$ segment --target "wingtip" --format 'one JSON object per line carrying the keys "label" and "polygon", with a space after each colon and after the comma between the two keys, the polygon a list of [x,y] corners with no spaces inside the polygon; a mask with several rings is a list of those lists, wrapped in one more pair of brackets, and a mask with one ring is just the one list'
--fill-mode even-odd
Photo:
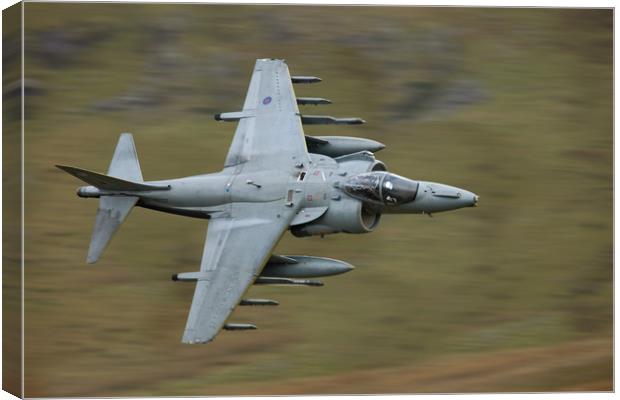
{"label": "wingtip", "polygon": [[188,336],[184,335],[182,339],[182,343],[185,344],[191,344],[189,345],[196,344],[206,344],[212,341],[213,339],[214,338],[207,339],[203,339],[197,338],[193,336]]}
{"label": "wingtip", "polygon": [[[93,237],[91,237],[91,242],[90,242],[88,251],[86,261],[89,264],[93,264],[97,262],[103,249],[99,248],[97,248],[98,242],[94,237],[95,233],[93,233]],[[95,228],[97,225],[97,223],[99,219],[98,217],[95,223]],[[98,211],[98,215],[100,213],[99,209]]]}
{"label": "wingtip", "polygon": [[214,339],[215,335],[204,335],[201,337],[199,337],[199,333],[195,329],[191,328],[185,328],[182,339],[182,343],[187,344],[206,344]]}

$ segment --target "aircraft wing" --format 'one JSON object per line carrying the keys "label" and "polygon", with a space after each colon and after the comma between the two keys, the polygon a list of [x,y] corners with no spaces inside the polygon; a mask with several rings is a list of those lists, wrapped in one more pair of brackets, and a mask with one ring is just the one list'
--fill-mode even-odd
{"label": "aircraft wing", "polygon": [[284,60],[257,59],[242,111],[238,112],[219,114],[217,118],[227,120],[239,120],[238,125],[225,162],[225,167],[230,167],[249,162],[256,164],[253,168],[266,169],[299,162],[305,163],[308,157],[300,115],[288,67]]}
{"label": "aircraft wing", "polygon": [[[281,199],[271,202],[257,202],[231,203],[227,213],[213,216],[209,223],[200,272],[193,275],[197,280],[196,288],[183,338],[184,343],[204,343],[212,340],[222,328],[248,288],[256,280],[278,241],[293,219],[301,203],[297,202],[292,207]],[[309,160],[302,125],[289,71],[284,60],[260,59],[256,62],[242,111],[220,114],[215,119],[239,121],[224,167],[235,168],[233,175],[241,172],[294,170],[297,164],[307,164]]]}
{"label": "aircraft wing", "polygon": [[[211,341],[222,328],[229,316],[238,304],[245,292],[258,276],[277,243],[297,211],[295,207],[285,207],[283,200],[265,203],[245,203],[241,206],[233,205],[230,215],[219,218],[215,217],[210,220],[196,287],[183,338],[183,343],[205,343]],[[279,218],[274,216],[280,214]]]}

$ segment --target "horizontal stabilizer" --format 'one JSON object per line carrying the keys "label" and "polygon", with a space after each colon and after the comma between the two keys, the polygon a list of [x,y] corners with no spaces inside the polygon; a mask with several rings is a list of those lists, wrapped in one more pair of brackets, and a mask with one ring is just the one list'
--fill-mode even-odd
{"label": "horizontal stabilizer", "polygon": [[169,190],[171,186],[165,185],[153,185],[133,182],[99,173],[75,167],[60,165],[55,165],[60,169],[76,177],[81,180],[102,190],[113,191],[142,191],[165,190]]}
{"label": "horizontal stabilizer", "polygon": [[366,122],[360,118],[335,118],[331,116],[309,115],[302,115],[301,118],[302,123],[308,125],[316,125],[320,124],[333,125],[356,125],[363,124]]}
{"label": "horizontal stabilizer", "polygon": [[257,328],[256,326],[252,324],[234,323],[230,323],[224,325],[223,329],[232,331],[239,330],[256,330]]}
{"label": "horizontal stabilizer", "polygon": [[298,105],[316,105],[329,104],[333,103],[330,100],[322,98],[301,97],[298,97],[296,100]]}
{"label": "horizontal stabilizer", "polygon": [[322,81],[320,78],[313,76],[291,76],[291,82],[295,84],[300,83],[307,84],[314,83],[318,83]]}

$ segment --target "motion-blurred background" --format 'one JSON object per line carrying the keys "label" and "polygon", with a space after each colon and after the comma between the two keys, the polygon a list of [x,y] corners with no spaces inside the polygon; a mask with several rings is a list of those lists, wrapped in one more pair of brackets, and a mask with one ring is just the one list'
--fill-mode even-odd
{"label": "motion-blurred background", "polygon": [[[26,396],[90,396],[450,392],[603,390],[612,389],[612,10],[176,5],[26,3],[25,233],[25,362]],[[74,196],[78,181],[53,167],[64,163],[105,172],[120,132],[133,132],[145,179],[169,178],[220,170],[236,125],[213,121],[213,113],[238,110],[242,106],[255,58],[286,58],[292,74],[321,76],[323,83],[295,87],[298,95],[332,98],[334,105],[307,109],[305,113],[363,117],[369,123],[360,127],[305,127],[308,134],[363,136],[388,145],[378,156],[396,174],[468,188],[481,196],[480,207],[434,216],[384,216],[377,231],[367,235],[339,235],[298,239],[286,233],[276,253],[318,255],[344,260],[358,267],[346,275],[325,279],[325,288],[254,287],[251,296],[278,299],[280,307],[235,310],[232,321],[257,323],[255,332],[223,332],[208,346],[181,345],[180,341],[195,285],[170,282],[172,273],[197,270],[208,222],[136,208],[96,266],[84,264],[97,204]]]}

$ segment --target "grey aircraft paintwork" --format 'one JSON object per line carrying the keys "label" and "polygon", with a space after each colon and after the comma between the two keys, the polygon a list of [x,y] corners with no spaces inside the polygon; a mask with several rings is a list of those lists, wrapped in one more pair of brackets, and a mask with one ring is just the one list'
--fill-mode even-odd
{"label": "grey aircraft paintwork", "polygon": [[166,180],[144,182],[131,133],[122,133],[106,175],[69,166],[57,166],[89,184],[78,189],[78,196],[99,198],[99,206],[87,258],[88,263],[96,262],[113,235],[134,206],[210,220],[199,271],[175,274],[172,280],[196,282],[196,288],[182,340],[186,343],[205,343],[213,340],[221,329],[234,330],[256,329],[255,325],[226,323],[237,305],[277,305],[275,301],[267,299],[242,299],[251,284],[323,285],[315,280],[298,279],[333,275],[350,271],[353,266],[341,261],[318,257],[272,255],[273,250],[286,229],[296,236],[323,235],[333,233],[367,233],[375,229],[383,213],[433,213],[477,205],[478,197],[469,191],[442,184],[412,180],[387,172],[385,165],[372,154],[382,149],[384,145],[372,140],[347,137],[326,136],[320,137],[304,136],[302,124],[357,124],[365,122],[358,118],[300,115],[298,104],[329,104],[329,100],[318,98],[296,98],[292,83],[320,83],[320,78],[309,76],[291,77],[284,60],[260,59],[256,62],[242,111],[217,114],[216,120],[239,122],[222,171],[216,173]]}

